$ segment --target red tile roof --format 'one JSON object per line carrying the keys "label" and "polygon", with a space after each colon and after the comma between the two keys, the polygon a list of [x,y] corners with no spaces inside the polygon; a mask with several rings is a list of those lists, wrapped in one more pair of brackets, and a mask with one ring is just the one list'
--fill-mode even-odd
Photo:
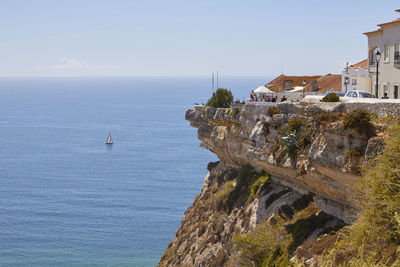
{"label": "red tile roof", "polygon": [[349,67],[358,68],[366,68],[364,69],[368,68],[368,59],[366,59],[362,61],[352,65]]}
{"label": "red tile roof", "polygon": [[285,91],[285,82],[289,84],[289,80],[290,81],[291,87],[304,86],[302,81],[306,81],[306,84],[309,84],[311,80],[316,80],[321,77],[320,75],[312,76],[287,76],[282,74],[267,84],[265,86],[270,89],[277,92],[281,92]]}
{"label": "red tile roof", "polygon": [[[317,80],[319,90],[316,92],[321,93],[323,93],[327,91],[341,91],[342,89],[342,84],[341,86],[342,80],[342,75],[338,74],[328,74],[323,76],[318,79]],[[311,91],[310,85],[307,85],[305,89],[306,93]]]}

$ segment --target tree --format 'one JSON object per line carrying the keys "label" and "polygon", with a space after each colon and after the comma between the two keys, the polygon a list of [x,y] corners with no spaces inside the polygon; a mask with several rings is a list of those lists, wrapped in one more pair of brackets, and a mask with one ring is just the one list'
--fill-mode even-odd
{"label": "tree", "polygon": [[232,92],[229,90],[224,88],[220,88],[215,91],[212,96],[208,101],[206,105],[218,108],[229,108],[234,99]]}

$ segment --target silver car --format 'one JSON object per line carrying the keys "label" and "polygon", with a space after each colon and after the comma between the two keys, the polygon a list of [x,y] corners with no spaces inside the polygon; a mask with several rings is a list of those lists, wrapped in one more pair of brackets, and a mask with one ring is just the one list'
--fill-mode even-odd
{"label": "silver car", "polygon": [[355,90],[351,90],[346,93],[345,97],[362,98],[376,98],[376,96],[366,92]]}

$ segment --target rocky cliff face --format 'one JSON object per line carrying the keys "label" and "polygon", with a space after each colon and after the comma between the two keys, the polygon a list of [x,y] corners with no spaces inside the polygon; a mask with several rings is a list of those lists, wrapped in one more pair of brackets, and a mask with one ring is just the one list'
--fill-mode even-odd
{"label": "rocky cliff face", "polygon": [[[343,226],[344,222],[353,223],[360,208],[359,199],[355,189],[361,164],[372,159],[383,149],[383,139],[378,130],[374,137],[360,130],[344,129],[343,122],[337,114],[353,108],[350,106],[327,103],[304,106],[289,104],[278,104],[274,113],[268,112],[269,106],[261,105],[235,105],[229,109],[196,106],[193,110],[187,110],[186,117],[192,126],[198,128],[198,137],[201,141],[201,146],[215,153],[221,162],[209,164],[204,186],[192,205],[186,212],[174,239],[169,245],[160,261],[159,266],[243,266],[239,259],[241,252],[235,252],[234,240],[236,235],[245,235],[253,232],[257,225],[282,221],[285,225],[285,231],[277,234],[279,241],[285,234],[290,234],[293,238],[288,250],[290,255],[296,255],[294,249],[303,242],[314,238],[327,229]],[[301,234],[294,232],[300,230]]]}
{"label": "rocky cliff face", "polygon": [[[198,138],[202,141],[201,146],[215,153],[222,161],[238,166],[245,164],[249,164],[259,170],[263,170],[270,174],[274,180],[301,193],[312,193],[318,206],[324,211],[349,223],[353,222],[360,207],[354,190],[358,177],[358,168],[364,161],[374,157],[381,150],[383,141],[381,137],[368,138],[368,136],[355,130],[344,130],[341,120],[330,122],[317,116],[342,111],[345,107],[332,103],[319,104],[306,107],[292,104],[281,104],[276,107],[282,112],[271,117],[266,114],[269,107],[264,105],[247,105],[235,107],[231,110],[208,107],[197,107],[193,110],[187,110],[186,119],[190,121],[192,126],[198,128]],[[279,144],[278,135],[292,118],[298,118],[306,122],[307,134],[303,137],[308,143],[293,157],[284,153],[285,147]]]}
{"label": "rocky cliff face", "polygon": [[[267,180],[262,187],[258,188],[254,197],[247,195],[246,190],[248,173],[244,176],[239,174],[240,169],[224,162],[209,164],[210,173],[206,176],[204,185],[200,194],[196,197],[192,206],[186,211],[174,240],[169,244],[158,266],[239,266],[235,258],[233,247],[234,235],[250,233],[259,223],[268,220],[274,220],[278,217],[287,220],[293,217],[295,213],[309,206],[313,201],[312,194],[302,194],[271,179]],[[324,213],[319,213],[319,225],[315,224],[304,239],[322,232],[326,228],[343,225],[343,221]],[[242,176],[247,181],[240,185],[238,177]],[[227,191],[227,186],[233,181],[232,189]],[[226,197],[226,203],[219,203]]]}

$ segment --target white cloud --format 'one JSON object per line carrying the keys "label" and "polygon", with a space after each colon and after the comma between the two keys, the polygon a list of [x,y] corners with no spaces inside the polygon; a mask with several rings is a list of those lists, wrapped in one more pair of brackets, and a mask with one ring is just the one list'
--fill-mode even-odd
{"label": "white cloud", "polygon": [[115,69],[116,67],[117,66],[109,65],[92,65],[88,63],[88,62],[84,60],[80,60],[73,58],[63,57],[60,64],[46,66],[40,65],[37,66],[37,69],[42,70],[86,70],[107,69]]}

